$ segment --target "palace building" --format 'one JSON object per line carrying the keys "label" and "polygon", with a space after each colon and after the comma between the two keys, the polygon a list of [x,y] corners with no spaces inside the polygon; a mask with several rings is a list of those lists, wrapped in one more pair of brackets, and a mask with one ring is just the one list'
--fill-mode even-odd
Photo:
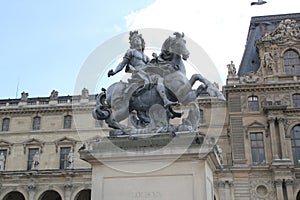
{"label": "palace building", "polygon": [[[198,99],[201,117],[199,128],[199,134],[204,135],[213,132],[205,142],[206,145],[217,143],[221,167],[214,169],[214,194],[216,200],[242,200],[257,199],[300,200],[300,23],[300,13],[288,14],[252,17],[250,23],[245,49],[241,62],[237,71],[233,62],[227,65],[228,69],[227,81],[222,90],[226,98],[226,102],[202,95]],[[57,91],[52,91],[48,97],[29,97],[28,93],[23,92],[20,99],[0,99],[0,200],[86,200],[91,198],[92,178],[92,172],[90,164],[80,159],[78,150],[92,148],[90,143],[100,141],[102,137],[107,136],[109,129],[104,122],[93,119],[91,112],[96,107],[95,95],[90,95],[87,89],[83,89],[82,94],[75,96],[59,96]],[[224,119],[218,119],[219,115],[214,113],[214,108],[227,108]],[[221,134],[215,134],[215,130],[219,130]]]}

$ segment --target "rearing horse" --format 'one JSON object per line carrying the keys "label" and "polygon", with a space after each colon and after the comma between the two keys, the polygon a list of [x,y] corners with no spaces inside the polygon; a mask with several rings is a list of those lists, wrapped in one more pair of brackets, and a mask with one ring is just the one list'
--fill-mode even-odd
{"label": "rearing horse", "polygon": [[[163,107],[164,103],[154,87],[158,84],[157,80],[162,79],[168,99],[181,103],[185,105],[195,100],[203,90],[207,91],[210,96],[214,96],[222,100],[225,100],[224,95],[205,78],[199,74],[193,74],[190,80],[186,77],[186,71],[182,59],[186,60],[189,56],[189,52],[186,47],[186,42],[183,38],[185,34],[174,33],[175,37],[170,37],[166,39],[162,46],[160,55],[158,56],[154,54],[154,57],[149,64],[147,64],[143,67],[143,71],[147,73],[151,81],[150,85],[137,84],[129,90],[127,90],[129,84],[139,82],[133,79],[128,83],[121,81],[113,84],[97,96],[97,105],[93,113],[94,118],[100,120],[106,120],[107,123],[111,128],[124,130],[129,127],[120,124],[119,122],[131,116],[133,125],[137,128],[143,128],[148,126],[151,122],[149,115],[149,110],[153,105],[158,104]],[[173,111],[171,106],[167,106],[165,109],[169,118],[178,117],[181,115]],[[202,84],[195,90],[191,88],[198,79]]]}

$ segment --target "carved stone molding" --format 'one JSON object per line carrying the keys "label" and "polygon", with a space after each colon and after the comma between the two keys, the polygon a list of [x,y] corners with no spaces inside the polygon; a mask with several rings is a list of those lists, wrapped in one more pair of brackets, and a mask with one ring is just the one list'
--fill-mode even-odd
{"label": "carved stone molding", "polygon": [[68,145],[72,146],[73,150],[75,147],[75,146],[78,141],[74,139],[66,137],[62,137],[64,138],[59,139],[55,141],[54,140],[55,145],[56,153],[58,152],[58,147],[61,145]]}
{"label": "carved stone molding", "polygon": [[286,185],[293,185],[294,181],[295,180],[290,179],[286,179],[288,180],[285,180]]}
{"label": "carved stone molding", "polygon": [[279,179],[277,179],[273,181],[274,186],[277,187],[282,187],[283,180]]}
{"label": "carved stone molding", "polygon": [[288,40],[300,41],[300,31],[298,26],[296,20],[290,19],[286,19],[282,21],[281,21],[277,28],[274,31],[268,32],[267,31],[261,39],[261,41],[265,42],[269,41],[270,42],[282,43],[287,41]]}
{"label": "carved stone molding", "polygon": [[44,152],[43,151],[43,148],[45,144],[45,142],[38,140],[34,138],[28,140],[24,142],[23,141],[23,145],[24,155],[26,152],[26,148],[29,146],[38,146],[39,148],[40,153]]}
{"label": "carved stone molding", "polygon": [[273,186],[272,185],[272,181],[264,179],[258,178],[256,178],[256,179],[250,182],[250,191],[252,199],[258,199],[271,200],[275,199],[275,191]]}

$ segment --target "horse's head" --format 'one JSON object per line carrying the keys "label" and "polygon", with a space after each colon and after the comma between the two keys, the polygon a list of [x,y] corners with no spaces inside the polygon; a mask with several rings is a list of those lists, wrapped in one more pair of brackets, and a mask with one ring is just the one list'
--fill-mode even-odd
{"label": "horse's head", "polygon": [[181,56],[185,61],[189,56],[189,52],[186,47],[186,41],[183,39],[184,35],[183,33],[181,34],[177,32],[174,33],[175,37],[170,37],[166,39],[162,46],[162,52],[165,51],[166,51],[170,53],[174,53]]}

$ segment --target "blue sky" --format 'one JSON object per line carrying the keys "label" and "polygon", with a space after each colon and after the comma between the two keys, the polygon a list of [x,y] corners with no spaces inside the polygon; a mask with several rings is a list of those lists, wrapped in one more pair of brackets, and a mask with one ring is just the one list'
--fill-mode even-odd
{"label": "blue sky", "polygon": [[72,0],[53,0],[49,1],[27,0],[15,0],[11,1],[0,1],[0,67],[1,71],[0,88],[0,99],[7,98],[19,98],[22,91],[29,92],[29,97],[49,96],[53,89],[59,91],[59,95],[73,95],[75,81],[83,64],[92,52],[100,45],[115,36],[130,30],[142,28],[160,28],[183,32],[202,47],[211,58],[222,77],[221,85],[225,83],[227,71],[226,66],[232,59],[238,68],[244,49],[250,20],[252,16],[293,13],[299,12],[300,0],[278,0],[270,0],[262,6],[250,6],[251,0],[217,0],[213,1],[193,0],[130,0],[114,1],[90,0],[86,1]]}
{"label": "blue sky", "polygon": [[100,44],[111,37],[119,33],[127,30],[124,16],[149,5],[152,1],[148,0],[115,1],[115,0],[106,1],[94,0],[83,1],[79,0],[65,0],[61,1],[57,0],[49,1],[25,0],[18,0],[14,1],[0,1],[0,67],[1,71],[0,92],[0,98],[15,98],[18,84],[18,98],[20,98],[20,93],[23,91],[29,92],[30,97],[45,96],[49,96],[53,89],[58,90],[60,95],[72,95],[74,82],[82,64],[91,52]]}

